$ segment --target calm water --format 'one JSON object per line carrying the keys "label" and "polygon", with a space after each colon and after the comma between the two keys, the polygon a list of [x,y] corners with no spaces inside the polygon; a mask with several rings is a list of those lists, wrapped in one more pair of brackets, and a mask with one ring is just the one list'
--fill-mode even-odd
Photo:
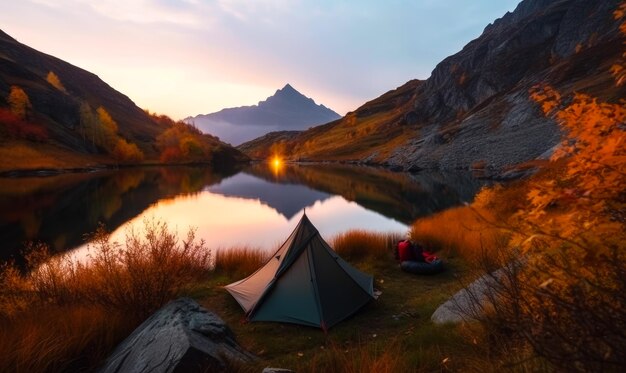
{"label": "calm water", "polygon": [[211,249],[246,245],[272,250],[286,238],[296,225],[304,209],[325,239],[350,229],[406,232],[408,225],[417,218],[471,200],[482,184],[467,174],[422,173],[418,174],[396,173],[374,168],[339,165],[285,165],[277,169],[264,164],[256,164],[239,172],[217,173],[201,167],[156,167],[32,178],[0,178],[0,262],[12,257],[17,258],[26,241],[43,241],[59,252],[84,245],[84,235],[95,230],[100,222],[113,232],[113,237],[122,241],[128,226],[141,225],[146,217],[164,220],[183,237],[190,226],[196,228],[198,237],[205,239]]}

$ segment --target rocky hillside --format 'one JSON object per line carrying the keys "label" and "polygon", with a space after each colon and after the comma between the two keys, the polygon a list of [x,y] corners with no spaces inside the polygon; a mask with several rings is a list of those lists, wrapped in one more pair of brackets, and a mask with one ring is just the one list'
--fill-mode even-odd
{"label": "rocky hillside", "polygon": [[316,104],[314,100],[303,95],[287,83],[283,88],[278,90],[271,96],[255,105],[224,109],[218,112],[186,118],[186,122],[194,124],[203,131],[217,136],[224,141],[235,145],[248,141],[272,131],[303,130],[315,125],[323,124],[341,118],[337,113],[321,104]]}
{"label": "rocky hillside", "polygon": [[[22,44],[0,30],[0,159],[0,171],[25,168],[53,168],[80,167],[99,164],[114,163],[113,153],[123,148],[114,146],[120,143],[126,146],[126,152],[132,152],[127,148],[136,145],[147,161],[159,161],[160,151],[156,143],[159,136],[171,127],[170,123],[148,113],[135,105],[128,97],[112,88],[94,74]],[[199,142],[205,143],[206,147],[214,150],[213,160],[229,161],[233,158],[244,159],[241,153],[212,137],[205,135]],[[21,91],[22,113],[16,103],[11,103],[11,95]],[[116,124],[110,126],[111,120]]]}
{"label": "rocky hillside", "polygon": [[[337,121],[301,133],[286,141],[292,159],[337,160],[372,163],[413,170],[424,168],[467,168],[478,164],[497,169],[534,159],[551,150],[559,140],[560,132],[555,122],[544,117],[539,109],[529,98],[529,89],[540,82],[550,84],[566,96],[576,92],[589,93],[612,102],[626,97],[625,89],[616,87],[608,69],[619,60],[623,50],[622,39],[612,13],[618,6],[619,0],[590,1],[586,0],[523,0],[516,9],[486,27],[481,36],[469,43],[458,53],[443,60],[425,81],[412,81],[369,102]],[[272,145],[255,143],[253,151],[243,146],[251,154],[262,154]]]}

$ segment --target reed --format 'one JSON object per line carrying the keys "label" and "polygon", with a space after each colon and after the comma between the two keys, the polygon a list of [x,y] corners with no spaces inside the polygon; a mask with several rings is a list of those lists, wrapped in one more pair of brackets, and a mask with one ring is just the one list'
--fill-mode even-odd
{"label": "reed", "polygon": [[239,248],[224,249],[216,251],[215,257],[214,270],[217,274],[224,274],[232,278],[238,278],[245,277],[251,274],[264,264],[271,254],[258,248],[243,247]]}
{"label": "reed", "polygon": [[379,260],[387,258],[393,254],[393,248],[397,241],[401,239],[401,235],[397,233],[385,233],[371,232],[363,230],[351,230],[344,233],[340,233],[330,240],[331,245],[338,254],[348,260],[355,261],[361,261],[367,259],[372,259]]}

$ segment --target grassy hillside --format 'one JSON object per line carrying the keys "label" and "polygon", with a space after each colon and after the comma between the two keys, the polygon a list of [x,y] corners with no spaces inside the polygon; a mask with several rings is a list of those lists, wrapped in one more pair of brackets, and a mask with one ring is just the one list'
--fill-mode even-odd
{"label": "grassy hillside", "polygon": [[[159,143],[159,138],[176,124],[171,119],[151,114],[136,106],[128,97],[117,91],[93,74],[54,57],[40,52],[20,43],[0,30],[0,151],[4,156],[0,162],[0,170],[51,168],[79,168],[105,164],[160,162],[165,148],[172,148],[172,144]],[[241,153],[209,135],[204,135],[189,126],[178,140],[187,142],[174,162],[225,162],[230,163],[247,159]],[[192,142],[195,148],[188,147]]]}

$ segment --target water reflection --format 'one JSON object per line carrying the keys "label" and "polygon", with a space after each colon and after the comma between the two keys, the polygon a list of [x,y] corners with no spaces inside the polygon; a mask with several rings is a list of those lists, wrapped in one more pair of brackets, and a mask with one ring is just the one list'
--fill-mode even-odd
{"label": "water reflection", "polygon": [[0,262],[20,253],[25,241],[41,241],[47,243],[55,250],[65,250],[82,244],[84,234],[94,231],[99,223],[103,223],[107,229],[113,230],[134,217],[159,200],[164,201],[183,195],[191,195],[202,191],[205,186],[217,183],[230,174],[216,173],[200,168],[169,167],[171,168],[137,168],[91,173],[64,174],[50,177],[0,178]]}
{"label": "water reflection", "polygon": [[484,182],[473,178],[469,172],[446,173],[442,172],[426,172],[415,174],[393,172],[379,168],[338,164],[315,164],[305,165],[283,164],[281,171],[277,176],[273,168],[260,163],[247,168],[243,172],[274,183],[290,185],[305,185],[320,193],[326,193],[330,195],[339,195],[349,201],[353,201],[367,209],[375,211],[385,216],[399,221],[405,224],[410,224],[418,218],[454,206],[471,201]]}
{"label": "water reflection", "polygon": [[19,251],[27,240],[45,241],[58,251],[81,246],[84,233],[93,232],[100,221],[119,239],[123,239],[124,223],[135,225],[146,217],[154,217],[165,221],[183,237],[189,226],[196,227],[198,236],[206,240],[210,247],[252,246],[270,249],[281,243],[294,227],[304,208],[325,238],[352,228],[382,231],[405,231],[407,225],[419,217],[472,199],[481,184],[468,175],[431,173],[415,175],[389,172],[381,169],[340,165],[297,165],[281,164],[279,169],[266,163],[251,166],[242,172],[216,173],[201,167],[136,168],[95,173],[71,174],[42,178],[0,179],[0,260],[5,260]]}
{"label": "water reflection", "polygon": [[[287,219],[291,219],[300,211],[318,201],[322,202],[332,196],[331,194],[314,190],[304,185],[292,184],[273,183],[246,173],[241,173],[207,189],[211,192],[232,197],[238,197],[258,200],[262,203],[273,208]],[[274,165],[270,163],[270,167],[274,170]]]}

